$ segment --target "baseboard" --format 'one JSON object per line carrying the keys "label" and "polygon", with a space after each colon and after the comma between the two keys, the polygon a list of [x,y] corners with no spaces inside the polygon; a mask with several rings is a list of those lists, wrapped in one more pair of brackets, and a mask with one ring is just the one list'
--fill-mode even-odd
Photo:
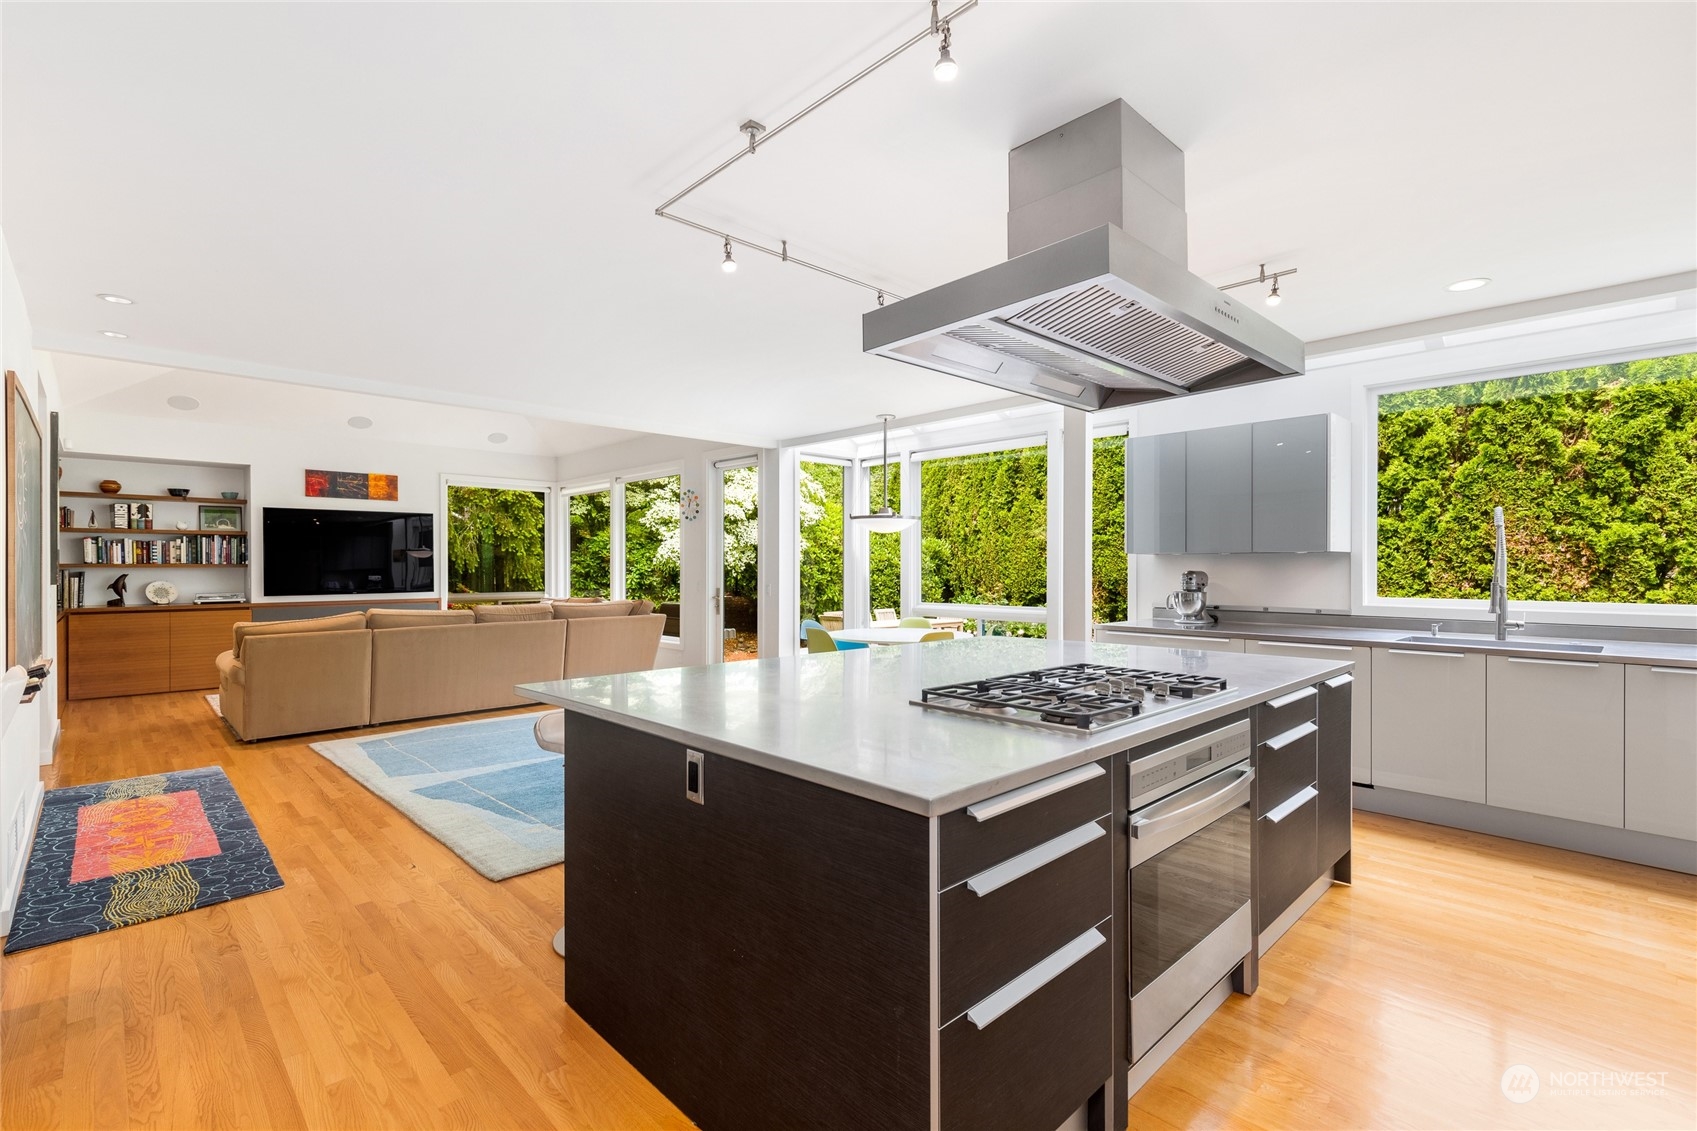
{"label": "baseboard", "polygon": [[62,724],[58,718],[54,718],[52,722],[53,728],[52,740],[47,749],[45,756],[40,759],[40,764],[44,766],[52,765],[57,756],[62,736]]}
{"label": "baseboard", "polygon": [[8,935],[39,821],[44,793],[44,784],[38,780],[34,785],[33,793],[28,803],[31,815],[28,827],[25,832],[21,849],[17,854],[12,875],[5,877],[5,887],[0,892],[0,936]]}
{"label": "baseboard", "polygon": [[1355,810],[1370,811],[1689,874],[1697,874],[1697,842],[1411,792],[1379,786],[1352,790]]}

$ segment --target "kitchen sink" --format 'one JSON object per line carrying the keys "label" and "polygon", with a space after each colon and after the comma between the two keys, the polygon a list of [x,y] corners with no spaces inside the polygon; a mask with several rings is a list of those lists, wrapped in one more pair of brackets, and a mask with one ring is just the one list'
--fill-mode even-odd
{"label": "kitchen sink", "polygon": [[1604,645],[1524,638],[1499,641],[1487,636],[1468,634],[1424,634],[1405,636],[1397,639],[1399,643],[1418,644],[1467,644],[1489,646],[1495,648],[1519,650],[1582,653],[1596,654],[1604,651]]}

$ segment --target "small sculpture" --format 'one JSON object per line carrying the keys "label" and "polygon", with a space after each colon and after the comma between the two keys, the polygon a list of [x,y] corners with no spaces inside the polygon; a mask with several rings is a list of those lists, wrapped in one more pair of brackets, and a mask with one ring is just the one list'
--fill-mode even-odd
{"label": "small sculpture", "polygon": [[106,587],[116,594],[115,598],[107,602],[107,607],[123,607],[125,603],[125,595],[127,587],[127,572],[120,575]]}
{"label": "small sculpture", "polygon": [[91,530],[97,526],[95,510],[91,508],[90,515],[88,522],[88,526]]}

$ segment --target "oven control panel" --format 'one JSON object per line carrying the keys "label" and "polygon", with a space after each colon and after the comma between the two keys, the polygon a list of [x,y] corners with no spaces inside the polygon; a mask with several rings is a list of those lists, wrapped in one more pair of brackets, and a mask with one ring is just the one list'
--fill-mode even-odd
{"label": "oven control panel", "polygon": [[1249,725],[1246,719],[1186,740],[1174,746],[1146,753],[1133,750],[1131,765],[1130,792],[1134,805],[1147,794],[1170,792],[1166,787],[1205,775],[1207,768],[1227,765],[1248,756],[1251,746]]}

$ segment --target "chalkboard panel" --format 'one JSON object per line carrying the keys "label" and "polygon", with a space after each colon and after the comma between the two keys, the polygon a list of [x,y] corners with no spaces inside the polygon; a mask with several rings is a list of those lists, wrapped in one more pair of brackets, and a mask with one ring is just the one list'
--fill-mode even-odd
{"label": "chalkboard panel", "polygon": [[6,371],[7,418],[8,532],[7,540],[9,577],[7,664],[30,666],[43,655],[43,578],[44,544],[43,447],[41,429],[15,372]]}

